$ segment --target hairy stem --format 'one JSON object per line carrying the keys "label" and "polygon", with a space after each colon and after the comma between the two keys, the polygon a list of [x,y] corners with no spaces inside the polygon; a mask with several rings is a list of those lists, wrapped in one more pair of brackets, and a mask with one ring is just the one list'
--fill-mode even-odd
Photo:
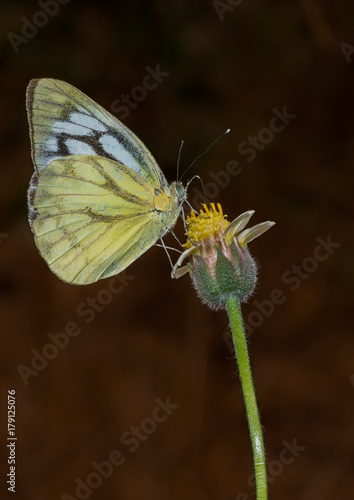
{"label": "hairy stem", "polygon": [[258,410],[247,347],[245,332],[242,317],[239,299],[235,296],[227,299],[226,305],[231,327],[235,352],[239,370],[239,375],[241,383],[252,446],[254,464],[257,500],[267,500],[267,479],[265,453],[261,424]]}

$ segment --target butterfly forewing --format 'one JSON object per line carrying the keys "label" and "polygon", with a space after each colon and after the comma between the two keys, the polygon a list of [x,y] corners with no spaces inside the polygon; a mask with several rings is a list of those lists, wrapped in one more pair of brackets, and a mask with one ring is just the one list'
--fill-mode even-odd
{"label": "butterfly forewing", "polygon": [[53,160],[64,156],[81,154],[103,156],[117,161],[131,168],[162,188],[168,187],[167,182],[154,158],[138,137],[112,115],[94,101],[77,89],[62,81],[50,79],[35,79],[30,82],[27,91],[27,106],[30,128],[32,147],[32,156],[35,167],[40,172],[49,163]]}

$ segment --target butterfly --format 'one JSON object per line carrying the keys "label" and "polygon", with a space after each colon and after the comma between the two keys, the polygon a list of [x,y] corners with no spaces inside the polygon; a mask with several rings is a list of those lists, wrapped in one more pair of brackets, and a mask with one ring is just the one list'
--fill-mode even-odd
{"label": "butterfly", "polygon": [[138,137],[116,118],[83,93],[69,84],[59,80],[45,78],[31,80],[27,89],[26,103],[30,132],[32,158],[35,170],[32,176],[28,192],[29,222],[39,252],[53,273],[64,282],[79,285],[88,284],[118,274],[138,258],[174,227],[187,196],[185,188],[181,182],[174,182],[169,185],[155,159]]}

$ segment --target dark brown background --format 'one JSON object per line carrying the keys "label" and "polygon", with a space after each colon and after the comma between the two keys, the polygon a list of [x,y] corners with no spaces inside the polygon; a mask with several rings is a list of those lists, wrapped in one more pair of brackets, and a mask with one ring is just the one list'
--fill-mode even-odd
{"label": "dark brown background", "polygon": [[[352,498],[354,433],[353,426],[354,401],[353,268],[354,54],[345,57],[342,43],[354,45],[354,6],[349,0],[284,2],[244,0],[220,20],[211,0],[93,2],[70,1],[15,53],[8,38],[9,31],[21,36],[24,16],[30,19],[41,9],[37,2],[1,2],[1,125],[0,233],[8,235],[0,239],[1,394],[1,467],[6,474],[6,390],[16,388],[17,414],[17,498],[32,500],[61,498],[64,492],[75,497],[76,477],[84,480],[93,471],[92,462],[106,461],[112,450],[120,450],[127,460],[92,492],[91,499],[211,499],[224,500],[254,498],[254,489],[247,484],[252,468],[249,441],[235,363],[224,339],[228,326],[224,312],[214,313],[200,303],[186,278],[172,282],[169,265],[162,249],[153,248],[127,270],[126,275],[134,278],[87,324],[76,308],[105,289],[108,281],[85,287],[66,286],[53,276],[37,252],[27,223],[26,190],[32,171],[25,108],[25,89],[30,78],[50,76],[68,81],[109,109],[114,101],[141,83],[148,65],[169,72],[169,76],[131,111],[125,122],[150,148],[170,181],[174,179],[179,141],[185,140],[181,163],[183,169],[218,135],[228,127],[233,131],[200,160],[189,175],[198,174],[207,182],[231,160],[237,160],[243,168],[211,201],[220,201],[231,220],[243,211],[255,208],[254,223],[273,219],[278,225],[250,246],[261,267],[257,293],[244,308],[245,318],[257,310],[253,300],[266,301],[274,289],[281,289],[286,299],[254,332],[249,343],[270,468],[270,498],[298,500]],[[18,364],[30,366],[32,348],[41,351],[49,341],[48,334],[62,331],[70,320],[76,322],[82,331],[26,386],[18,373]],[[298,116],[250,163],[238,150],[239,144],[269,124],[273,108],[284,109]],[[152,415],[156,398],[167,398],[179,406],[133,454],[120,441],[123,433]],[[318,237],[329,237],[340,246],[292,292],[282,278],[283,273],[314,254]],[[304,449],[287,465],[279,463],[285,444],[295,441]],[[7,490],[2,474],[1,497]]]}

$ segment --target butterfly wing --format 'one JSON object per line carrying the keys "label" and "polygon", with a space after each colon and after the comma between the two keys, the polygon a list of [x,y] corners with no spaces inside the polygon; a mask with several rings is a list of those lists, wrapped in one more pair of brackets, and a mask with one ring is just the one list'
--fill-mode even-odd
{"label": "butterfly wing", "polygon": [[183,186],[176,187],[176,182],[169,186],[162,172],[147,148],[127,127],[87,96],[67,83],[52,79],[37,79],[31,81],[27,90],[27,105],[33,161],[35,168],[28,193],[29,219],[38,249],[52,271],[64,282],[76,284],[88,284],[121,272],[174,226],[181,208]]}
{"label": "butterfly wing", "polygon": [[[52,271],[63,281],[74,284],[87,284],[117,274],[123,270],[156,242],[160,235],[165,223],[164,218],[168,212],[157,211],[151,200],[156,200],[156,191],[149,181],[125,166],[107,158],[92,156],[73,155],[52,161],[39,173],[33,175],[29,192],[30,222],[38,249]],[[169,198],[161,191],[160,197],[169,205]]]}
{"label": "butterfly wing", "polygon": [[31,80],[28,86],[26,102],[29,123],[33,162],[37,171],[40,172],[53,160],[71,155],[92,155],[106,157],[125,165],[149,180],[153,184],[164,190],[168,190],[169,186],[159,166],[149,151],[139,138],[116,118],[79,90],[67,83],[59,80],[45,78]]}

